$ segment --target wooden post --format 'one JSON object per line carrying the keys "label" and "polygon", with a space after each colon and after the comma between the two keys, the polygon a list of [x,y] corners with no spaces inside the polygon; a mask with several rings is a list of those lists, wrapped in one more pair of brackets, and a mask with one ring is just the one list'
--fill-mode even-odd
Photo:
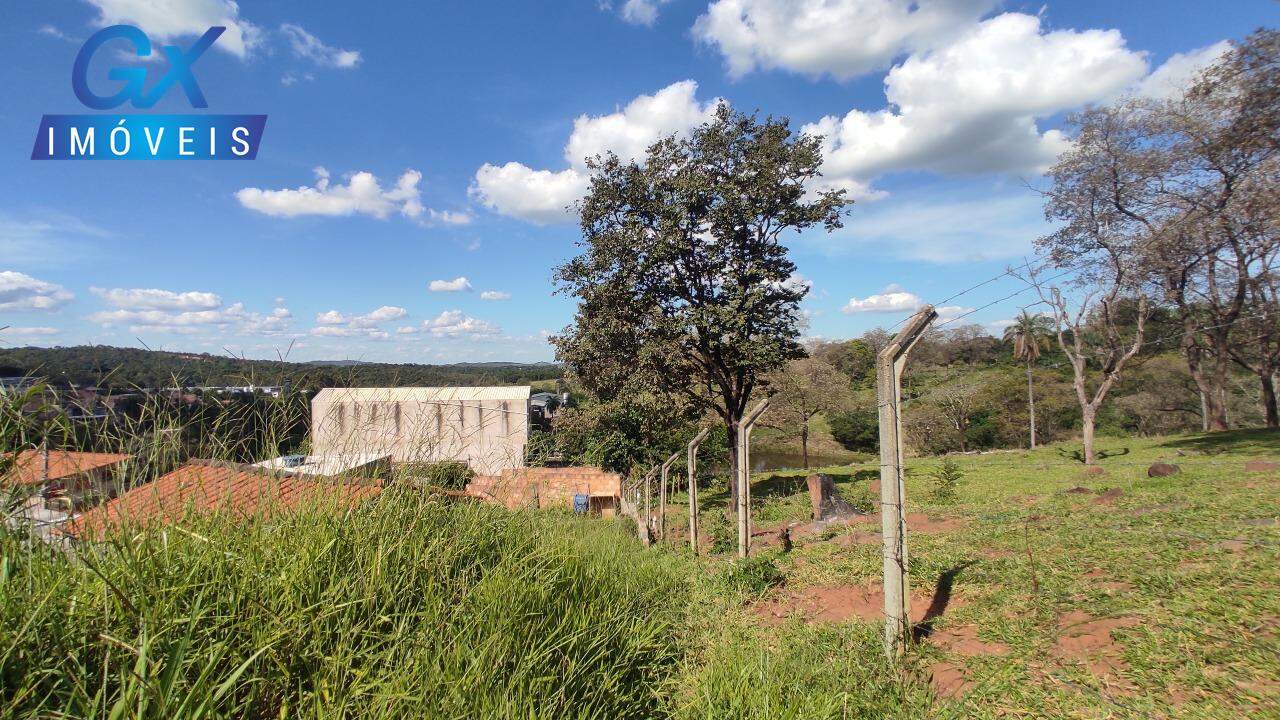
{"label": "wooden post", "polygon": [[770,399],[766,398],[738,422],[738,461],[737,465],[738,489],[738,502],[739,558],[747,558],[750,550],[750,517],[751,513],[750,496],[750,482],[751,476],[749,452],[750,442],[750,433],[757,419],[768,407]]}
{"label": "wooden post", "polygon": [[710,428],[705,428],[688,444],[687,459],[689,510],[689,534],[692,553],[696,556],[699,552],[698,543],[698,524],[697,483],[696,479],[697,451],[699,446],[711,432]]}
{"label": "wooden post", "polygon": [[884,588],[886,623],[884,634],[885,652],[891,660],[897,660],[909,635],[910,605],[905,513],[900,384],[902,371],[909,353],[938,314],[931,305],[926,305],[917,312],[887,346],[877,356],[877,390],[881,470],[881,502]]}
{"label": "wooden post", "polygon": [[658,521],[659,528],[657,534],[659,539],[665,540],[665,511],[667,503],[668,491],[668,482],[669,470],[671,466],[679,457],[680,453],[677,452],[672,454],[661,466],[661,473]]}

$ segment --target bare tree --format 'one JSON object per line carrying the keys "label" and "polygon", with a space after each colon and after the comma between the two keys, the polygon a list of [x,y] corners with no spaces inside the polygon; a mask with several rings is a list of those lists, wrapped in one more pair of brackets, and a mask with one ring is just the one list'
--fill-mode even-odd
{"label": "bare tree", "polygon": [[782,370],[770,376],[769,386],[776,393],[773,397],[770,414],[764,422],[769,426],[785,431],[799,431],[804,469],[809,467],[810,422],[819,413],[832,413],[847,407],[852,403],[852,395],[849,378],[827,361],[814,357],[794,359]]}

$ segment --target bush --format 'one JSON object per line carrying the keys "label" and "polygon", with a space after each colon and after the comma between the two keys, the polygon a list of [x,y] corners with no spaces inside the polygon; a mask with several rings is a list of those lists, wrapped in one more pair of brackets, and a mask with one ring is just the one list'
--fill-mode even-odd
{"label": "bush", "polygon": [[947,457],[933,474],[934,484],[933,498],[938,503],[952,503],[956,498],[958,486],[963,477],[963,472],[953,458]]}
{"label": "bush", "polygon": [[724,576],[725,584],[733,590],[752,594],[760,594],[772,587],[782,583],[785,579],[785,575],[777,566],[773,558],[767,555],[754,555],[746,558],[737,560],[731,563]]}
{"label": "bush", "polygon": [[443,461],[426,464],[421,468],[422,478],[428,484],[445,489],[462,490],[475,475],[467,463],[457,461]]}
{"label": "bush", "polygon": [[878,416],[875,410],[855,410],[833,415],[828,419],[832,437],[847,450],[858,452],[879,452],[879,433]]}

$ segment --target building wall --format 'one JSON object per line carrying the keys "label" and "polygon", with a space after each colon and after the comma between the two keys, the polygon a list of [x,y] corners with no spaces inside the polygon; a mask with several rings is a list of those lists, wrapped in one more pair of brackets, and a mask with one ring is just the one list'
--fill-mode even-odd
{"label": "building wall", "polygon": [[478,474],[495,474],[507,469],[523,467],[528,433],[528,407],[525,399],[478,399],[472,400],[405,398],[393,393],[342,392],[324,391],[312,401],[312,454],[319,455],[386,452],[397,463],[453,460],[465,462]]}

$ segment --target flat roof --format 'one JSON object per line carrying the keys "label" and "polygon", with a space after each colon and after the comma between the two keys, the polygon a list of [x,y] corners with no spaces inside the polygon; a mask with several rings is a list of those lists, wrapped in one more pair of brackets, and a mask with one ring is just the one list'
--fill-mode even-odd
{"label": "flat roof", "polygon": [[412,387],[390,388],[324,388],[319,391],[313,401],[334,402],[352,401],[375,402],[465,402],[513,400],[528,401],[532,389],[528,386],[485,386],[483,387]]}
{"label": "flat roof", "polygon": [[313,476],[335,476],[350,472],[383,461],[390,461],[392,455],[386,451],[375,453],[358,453],[298,456],[294,455],[283,456],[255,463],[253,467],[290,475]]}

